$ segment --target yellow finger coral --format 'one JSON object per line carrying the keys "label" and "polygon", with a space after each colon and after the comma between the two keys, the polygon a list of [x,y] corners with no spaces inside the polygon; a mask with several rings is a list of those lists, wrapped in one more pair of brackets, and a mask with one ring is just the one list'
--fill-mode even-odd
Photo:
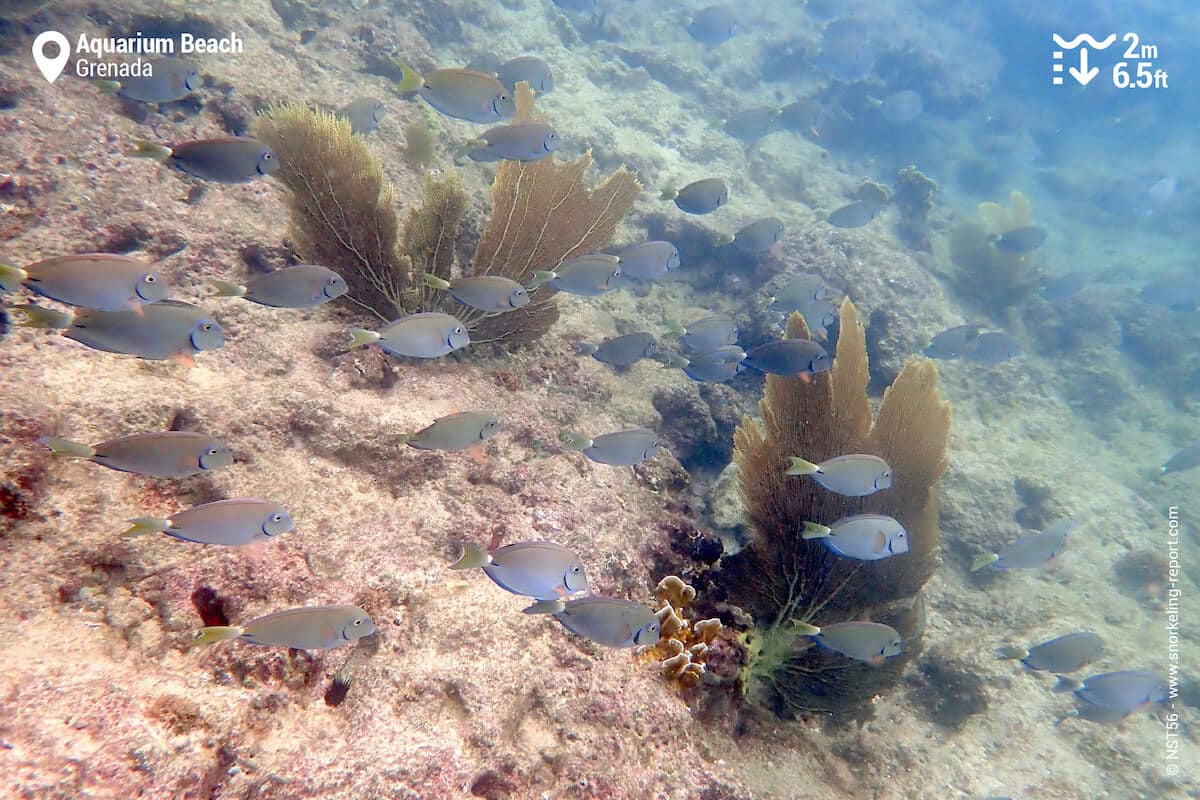
{"label": "yellow finger coral", "polygon": [[662,579],[656,589],[656,597],[663,605],[656,614],[660,624],[660,638],[658,644],[642,651],[641,656],[644,661],[658,661],[668,682],[680,690],[697,686],[704,672],[709,646],[723,627],[719,619],[707,619],[693,622],[684,611],[696,598],[696,590],[677,576],[671,575]]}

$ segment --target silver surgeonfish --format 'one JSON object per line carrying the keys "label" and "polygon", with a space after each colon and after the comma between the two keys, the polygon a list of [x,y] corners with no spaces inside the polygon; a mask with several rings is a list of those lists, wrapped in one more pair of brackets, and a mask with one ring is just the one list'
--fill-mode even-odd
{"label": "silver surgeonfish", "polygon": [[382,102],[372,97],[365,97],[352,102],[337,111],[337,116],[346,120],[350,123],[352,133],[365,136],[374,131],[386,114],[386,109]]}
{"label": "silver surgeonfish", "polygon": [[489,313],[504,313],[527,305],[530,300],[527,289],[519,283],[507,277],[494,275],[471,276],[455,278],[448,281],[426,272],[424,279],[427,286],[440,291],[444,291],[461,304]]}
{"label": "silver surgeonfish", "polygon": [[967,360],[988,365],[996,365],[1020,355],[1020,346],[1014,337],[1004,331],[984,332],[971,343],[964,355]]}
{"label": "silver surgeonfish", "polygon": [[768,342],[747,350],[746,364],[764,373],[785,376],[806,378],[811,375],[831,369],[832,361],[827,352],[819,343],[808,339],[783,339],[778,341]]}
{"label": "silver surgeonfish", "polygon": [[59,312],[37,306],[19,306],[13,309],[22,317],[17,324],[27,327],[58,329],[63,331],[62,335],[97,350],[134,356],[149,360],[177,360],[190,366],[194,365],[194,354],[223,347],[224,337],[219,324],[200,308],[179,301],[163,300],[142,306],[138,311],[101,311],[82,309],[72,312]]}
{"label": "silver surgeonfish", "polygon": [[375,633],[376,629],[371,617],[359,607],[351,605],[328,605],[293,608],[256,618],[240,626],[211,626],[200,629],[193,640],[193,645],[210,644],[218,641],[235,639],[256,645],[285,647],[306,650],[322,650],[356,642],[360,639]]}
{"label": "silver surgeonfish", "polygon": [[1006,646],[999,648],[998,655],[1003,658],[1019,660],[1026,668],[1036,671],[1046,671],[1054,673],[1068,673],[1077,671],[1098,658],[1104,642],[1095,632],[1083,631],[1065,635],[1030,647]]}
{"label": "silver surgeonfish", "polygon": [[143,305],[160,301],[166,296],[166,285],[159,275],[146,263],[125,255],[101,253],[55,256],[21,268],[0,262],[0,291],[15,291],[22,286],[36,294],[72,306],[103,311],[139,310]]}
{"label": "silver surgeonfish", "polygon": [[1116,723],[1133,713],[1166,703],[1170,698],[1168,683],[1160,676],[1152,671],[1128,670],[1099,674],[1086,678],[1074,691],[1076,698],[1082,703],[1075,712],[1064,719],[1075,718],[1104,723]]}
{"label": "silver surgeonfish", "polygon": [[552,270],[535,271],[531,288],[535,288],[545,285],[560,291],[581,296],[599,296],[616,288],[622,275],[618,257],[610,254],[591,254],[575,257],[565,260]]}
{"label": "silver surgeonfish", "polygon": [[577,351],[582,355],[590,355],[598,361],[614,366],[622,367],[629,366],[644,358],[655,358],[660,352],[658,342],[652,334],[645,332],[635,332],[605,340],[597,346],[584,342],[577,343]]}
{"label": "silver surgeonfish", "polygon": [[909,548],[907,533],[903,526],[891,516],[872,514],[861,514],[841,518],[830,526],[826,526],[811,522],[805,522],[802,533],[804,539],[821,539],[830,551],[842,556],[859,560],[877,560],[908,552]]}
{"label": "silver surgeonfish", "polygon": [[188,175],[210,181],[225,183],[244,183],[259,177],[273,174],[279,168],[279,160],[273,151],[262,142],[252,137],[225,137],[179,143],[168,146],[144,140],[136,140],[131,155],[165,162]]}
{"label": "silver surgeonfish", "polygon": [[864,226],[874,220],[882,210],[883,204],[873,200],[859,200],[841,207],[830,213],[825,221],[836,227],[850,229]]}
{"label": "silver surgeonfish", "polygon": [[1174,474],[1194,469],[1200,465],[1200,440],[1187,445],[1173,455],[1156,470],[1158,475]]}
{"label": "silver surgeonfish", "polygon": [[550,613],[569,631],[603,645],[614,648],[624,648],[656,645],[660,636],[660,623],[653,611],[648,607],[627,600],[593,595],[570,600],[542,600],[525,609],[525,613],[534,614]]}
{"label": "silver surgeonfish", "polygon": [[523,81],[527,82],[531,89],[541,94],[550,93],[554,88],[554,79],[549,65],[541,58],[534,56],[519,56],[501,64],[496,72],[497,79],[511,92],[515,92],[517,83]]}
{"label": "silver surgeonfish", "polygon": [[618,256],[623,278],[645,281],[653,281],[663,277],[680,266],[681,261],[679,251],[673,243],[664,241],[648,241],[625,248]]}
{"label": "silver surgeonfish", "polygon": [[853,621],[819,627],[797,622],[794,629],[800,634],[808,636],[820,646],[856,660],[863,661],[877,666],[882,665],[887,658],[901,654],[903,648],[901,635],[893,628],[880,623]]}
{"label": "silver surgeonfish", "polygon": [[500,424],[497,415],[490,411],[469,411],[452,414],[438,419],[433,423],[420,431],[403,437],[404,443],[416,449],[451,451],[474,450],[478,453],[482,453],[482,443],[499,432]]}
{"label": "silver surgeonfish", "polygon": [[598,463],[617,466],[633,466],[652,457],[658,449],[658,437],[655,431],[644,428],[634,428],[589,438],[576,433],[564,432],[560,434],[560,443],[565,451],[581,451],[590,459]]}
{"label": "silver surgeonfish", "polygon": [[735,11],[731,6],[718,4],[708,6],[698,11],[686,27],[688,34],[699,42],[710,45],[718,45],[730,39],[735,34],[737,27],[737,16]]}
{"label": "silver surgeonfish", "polygon": [[693,353],[686,357],[675,353],[666,354],[661,360],[665,368],[677,368],[683,370],[686,375],[694,381],[718,383],[728,381],[745,369],[743,363],[747,355],[738,345],[726,345],[707,352]]}
{"label": "silver surgeonfish", "polygon": [[179,100],[201,86],[201,74],[189,63],[180,58],[151,59],[147,65],[150,69],[150,74],[130,77],[119,80],[98,80],[92,82],[103,90],[132,101],[149,104],[167,103]]}
{"label": "silver surgeonfish", "polygon": [[836,292],[828,288],[823,278],[819,275],[812,273],[800,273],[769,298],[768,310],[781,313],[802,310],[805,305],[824,300],[833,300],[836,296]]}
{"label": "silver surgeonfish", "polygon": [[1068,535],[1077,523],[1069,518],[1062,518],[1043,531],[1018,538],[1004,546],[999,552],[978,557],[971,565],[970,572],[976,572],[987,566],[992,565],[997,569],[1017,569],[1038,567],[1048,562],[1057,556],[1065,546]]}
{"label": "silver surgeonfish", "polygon": [[214,468],[230,466],[233,462],[232,454],[222,442],[206,434],[181,431],[167,431],[134,434],[109,440],[92,446],[57,437],[41,437],[39,442],[50,448],[53,454],[58,457],[85,459],[114,470],[163,478],[186,478]]}
{"label": "silver surgeonfish", "polygon": [[494,162],[504,160],[527,162],[539,161],[561,148],[561,139],[557,130],[544,122],[524,122],[493,127],[465,143],[460,154],[477,162]]}
{"label": "silver surgeonfish", "polygon": [[538,600],[555,600],[588,590],[588,584],[583,564],[573,551],[561,545],[550,542],[522,542],[500,547],[489,554],[475,544],[465,544],[463,556],[449,568],[458,570],[481,568],[490,579],[506,591]]}
{"label": "silver surgeonfish", "polygon": [[326,267],[313,264],[303,264],[283,268],[251,278],[243,285],[222,281],[212,281],[213,296],[228,297],[241,297],[251,302],[264,306],[282,308],[312,308],[342,296],[348,292],[348,284],[338,273]]}
{"label": "silver surgeonfish", "polygon": [[660,196],[662,200],[673,200],[680,210],[693,215],[703,215],[713,212],[728,201],[728,190],[724,181],[718,178],[707,178],[695,181],[677,190],[672,188],[664,189]]}
{"label": "silver surgeonfish", "polygon": [[141,517],[130,520],[133,526],[124,532],[125,536],[136,536],[154,533],[161,533],[186,541],[208,544],[237,546],[252,544],[292,530],[294,525],[286,509],[277,502],[256,498],[236,498],[198,505],[165,518]]}
{"label": "silver surgeonfish", "polygon": [[773,217],[767,217],[745,225],[733,235],[724,235],[717,238],[717,244],[721,246],[732,243],[735,248],[742,252],[752,254],[764,251],[773,246],[783,235],[784,227],[780,219]]}
{"label": "silver surgeonfish", "polygon": [[791,476],[809,475],[819,484],[830,491],[847,496],[866,496],[892,486],[892,469],[885,460],[877,456],[865,454],[853,454],[834,457],[817,464],[793,456],[785,474]]}
{"label": "silver surgeonfish", "polygon": [[351,328],[351,349],[374,343],[391,355],[423,358],[434,358],[443,356],[470,345],[470,339],[467,329],[456,317],[440,312],[422,312],[401,317],[375,332],[359,328]]}
{"label": "silver surgeonfish", "polygon": [[955,359],[966,355],[973,347],[980,334],[978,326],[970,324],[964,324],[943,330],[932,338],[929,345],[921,352],[928,357],[935,359]]}
{"label": "silver surgeonfish", "polygon": [[710,352],[723,347],[736,344],[739,331],[734,320],[725,316],[716,315],[702,318],[684,327],[679,336],[679,342],[686,350],[696,353]]}
{"label": "silver surgeonfish", "polygon": [[769,134],[779,126],[781,114],[781,109],[777,107],[756,107],[737,112],[724,121],[723,130],[732,137],[745,142],[753,142]]}
{"label": "silver surgeonfish", "polygon": [[507,88],[493,75],[461,68],[442,68],[420,75],[406,65],[401,65],[403,76],[397,88],[401,94],[417,93],[432,107],[446,116],[480,124],[493,124],[509,119],[515,111],[515,102],[512,91]]}

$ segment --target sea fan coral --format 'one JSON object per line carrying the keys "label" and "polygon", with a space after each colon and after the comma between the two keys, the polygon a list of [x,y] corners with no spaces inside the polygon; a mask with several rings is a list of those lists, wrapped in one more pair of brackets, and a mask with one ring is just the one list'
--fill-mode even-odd
{"label": "sea fan coral", "polygon": [[[502,161],[492,187],[493,211],[473,257],[470,275],[501,275],[527,284],[536,270],[551,269],[568,257],[598,251],[609,244],[621,219],[630,211],[642,187],[635,174],[622,166],[590,190],[582,181],[593,161],[588,150],[578,160],[560,163],[552,156],[533,162]],[[527,306],[509,313],[473,320],[473,338],[503,342],[528,341],[541,335],[557,318],[558,312],[553,293],[547,288],[538,289]],[[533,94],[523,81],[517,86],[514,123],[533,121]]]}
{"label": "sea fan coral", "polygon": [[[559,316],[553,290],[541,288],[526,306],[507,313],[490,315],[447,300],[443,294],[412,285],[414,272],[426,271],[443,278],[455,277],[454,254],[458,229],[466,210],[466,197],[456,176],[430,177],[425,183],[422,205],[407,216],[401,244],[391,188],[383,181],[382,168],[361,137],[352,136],[348,123],[330,114],[291,104],[275,106],[260,119],[256,132],[280,157],[278,176],[292,192],[292,234],[304,258],[335,268],[350,284],[349,299],[386,321],[413,311],[443,310],[457,315],[468,326],[476,343],[495,342],[508,345],[532,341],[543,335]],[[570,256],[600,250],[610,242],[621,219],[628,213],[642,187],[633,173],[622,166],[591,190],[582,181],[591,164],[590,151],[575,161],[559,163],[552,156],[530,164],[504,160],[497,170],[492,189],[494,207],[469,268],[458,271],[463,275],[498,275],[528,284],[535,270],[552,268]],[[533,121],[533,94],[524,82],[517,85],[515,122]]]}
{"label": "sea fan coral", "polygon": [[391,186],[384,180],[382,166],[361,137],[353,136],[349,122],[328,112],[311,110],[300,104],[277,104],[259,118],[255,134],[275,151],[281,164],[275,176],[291,190],[291,234],[297,251],[307,260],[327,266],[342,274],[350,287],[348,299],[386,321],[405,313],[404,296],[411,277],[411,260],[398,247],[399,229]]}
{"label": "sea fan coral", "polygon": [[[886,392],[873,426],[866,387],[869,380],[864,331],[853,304],[847,298],[841,307],[841,331],[833,370],[808,381],[769,375],[760,408],[762,424],[746,417],[735,434],[735,460],[740,470],[741,492],[754,530],[748,548],[724,560],[718,578],[732,600],[750,612],[758,625],[749,640],[751,662],[746,680],[748,690],[765,690],[769,702],[780,710],[852,710],[891,683],[917,651],[924,611],[917,594],[937,566],[938,522],[937,481],[945,468],[950,422],[949,406],[939,398],[935,365],[926,360],[909,362]],[[805,520],[825,524],[859,512],[886,514],[898,520],[908,531],[910,552],[876,561],[858,561],[834,554],[819,540],[804,540],[799,534]],[[850,620],[870,620],[895,626],[904,637],[904,653],[878,668],[824,651],[792,632],[793,620],[821,625]],[[891,488],[866,497],[848,497],[830,492],[808,478],[790,478],[783,473],[790,455],[816,461],[851,453],[875,454],[889,462],[894,476]],[[788,320],[788,337],[809,337],[801,316],[794,314]]]}

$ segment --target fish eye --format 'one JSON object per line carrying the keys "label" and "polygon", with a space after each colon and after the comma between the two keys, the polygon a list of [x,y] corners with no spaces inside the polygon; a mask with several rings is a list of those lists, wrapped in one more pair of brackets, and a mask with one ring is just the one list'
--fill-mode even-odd
{"label": "fish eye", "polygon": [[212,331],[214,327],[212,323],[207,323],[207,322],[202,325],[201,329],[206,332]]}
{"label": "fish eye", "polygon": [[453,330],[456,335],[460,335],[466,333],[465,329],[460,325]]}
{"label": "fish eye", "polygon": [[572,573],[577,575],[582,573],[583,569],[580,564],[576,564],[572,566],[571,571]]}
{"label": "fish eye", "polygon": [[283,515],[279,513],[272,515],[271,521],[277,523],[283,521]]}
{"label": "fish eye", "polygon": [[220,451],[216,448],[210,448],[207,452],[206,454],[212,456],[216,456],[219,452]]}
{"label": "fish eye", "polygon": [[144,278],[145,282],[152,283],[156,282],[156,277],[152,274],[147,274]]}
{"label": "fish eye", "polygon": [[332,277],[327,278],[326,283],[328,285],[334,285],[336,284],[338,279],[336,277],[330,276]]}
{"label": "fish eye", "polygon": [[363,619],[361,618],[356,618],[353,622],[352,624],[356,627],[361,627],[363,623]]}

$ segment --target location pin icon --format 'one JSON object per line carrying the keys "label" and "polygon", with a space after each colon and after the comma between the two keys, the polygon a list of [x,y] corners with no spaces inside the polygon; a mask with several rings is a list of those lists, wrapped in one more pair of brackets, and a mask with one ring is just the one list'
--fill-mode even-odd
{"label": "location pin icon", "polygon": [[[52,83],[59,77],[71,56],[70,43],[65,35],[56,31],[45,31],[37,36],[32,45],[32,53],[37,66],[48,82]],[[46,56],[44,51],[47,44],[52,42],[58,45],[59,54],[51,58]]]}

